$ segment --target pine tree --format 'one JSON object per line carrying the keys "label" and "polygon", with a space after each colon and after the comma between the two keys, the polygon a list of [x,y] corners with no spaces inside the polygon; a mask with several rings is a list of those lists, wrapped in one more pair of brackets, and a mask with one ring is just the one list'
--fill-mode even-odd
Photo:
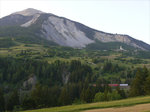
{"label": "pine tree", "polygon": [[23,99],[21,106],[23,109],[28,110],[26,109],[31,109],[36,108],[35,103],[35,102],[31,96],[26,95]]}
{"label": "pine tree", "polygon": [[64,87],[61,92],[60,94],[59,101],[61,105],[66,105],[71,104],[71,99],[67,89],[67,87]]}
{"label": "pine tree", "polygon": [[5,101],[3,92],[1,88],[0,89],[0,112],[4,112],[5,110]]}
{"label": "pine tree", "polygon": [[88,103],[92,101],[92,93],[89,87],[88,88],[87,90],[86,88],[85,95],[85,101]]}
{"label": "pine tree", "polygon": [[149,75],[146,79],[145,84],[144,82],[144,87],[145,93],[146,95],[150,95],[150,73]]}
{"label": "pine tree", "polygon": [[83,101],[87,102],[87,103],[91,102],[94,97],[95,94],[93,94],[91,88],[89,87],[86,89],[84,88],[81,93],[80,99]]}
{"label": "pine tree", "polygon": [[145,95],[144,84],[145,80],[146,82],[146,78],[148,75],[148,71],[146,67],[142,68],[144,69],[138,69],[136,73],[136,76],[131,85],[130,92],[130,96],[136,96]]}
{"label": "pine tree", "polygon": [[19,95],[17,90],[14,90],[13,92],[8,99],[7,104],[6,106],[7,110],[11,111],[16,107],[14,106],[18,106],[20,104],[19,99]]}
{"label": "pine tree", "polygon": [[41,108],[43,105],[43,99],[42,98],[46,96],[43,96],[42,87],[40,84],[35,85],[37,86],[32,90],[31,96],[35,103],[36,107]]}
{"label": "pine tree", "polygon": [[80,95],[80,99],[83,101],[87,100],[85,99],[86,95],[86,89],[83,88]]}
{"label": "pine tree", "polygon": [[126,98],[126,94],[123,88],[122,91],[119,86],[117,86],[116,90],[118,93],[119,95],[120,93],[121,98]]}

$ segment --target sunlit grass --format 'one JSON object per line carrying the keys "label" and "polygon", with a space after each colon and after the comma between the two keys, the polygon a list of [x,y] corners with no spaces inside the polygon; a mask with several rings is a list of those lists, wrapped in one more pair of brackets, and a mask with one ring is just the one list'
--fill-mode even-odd
{"label": "sunlit grass", "polygon": [[130,106],[138,104],[150,103],[150,96],[147,96],[143,97],[129,98],[127,99],[115,101],[105,102],[92,103],[86,104],[76,105],[72,105],[59,107],[47,108],[34,110],[22,111],[25,112],[80,112],[84,110],[95,109],[105,108],[116,107],[121,107]]}

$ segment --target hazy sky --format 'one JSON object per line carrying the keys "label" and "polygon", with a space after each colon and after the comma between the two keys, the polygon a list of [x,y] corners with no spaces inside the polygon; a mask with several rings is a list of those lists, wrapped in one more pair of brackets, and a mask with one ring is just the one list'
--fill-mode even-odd
{"label": "hazy sky", "polygon": [[150,0],[0,0],[0,17],[3,17],[12,13],[18,11],[28,8],[33,8],[38,9],[42,11],[51,13],[68,18],[72,20],[77,21],[95,29],[102,31],[113,33],[123,34],[127,34],[137,39],[142,40],[150,44]]}

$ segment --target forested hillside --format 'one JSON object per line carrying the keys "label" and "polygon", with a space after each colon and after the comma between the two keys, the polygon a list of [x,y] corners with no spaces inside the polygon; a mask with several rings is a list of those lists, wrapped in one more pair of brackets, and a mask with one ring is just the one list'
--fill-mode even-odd
{"label": "forested hillside", "polygon": [[[130,97],[134,97],[150,95],[150,45],[144,42],[144,38],[146,35],[146,29],[140,30],[133,27],[143,19],[131,22],[128,20],[136,20],[131,18],[126,18],[127,16],[124,12],[122,18],[115,22],[120,16],[120,11],[117,15],[117,9],[113,10],[114,6],[109,12],[113,11],[113,13],[105,15],[100,20],[94,18],[93,29],[81,23],[53,14],[30,8],[17,12],[15,12],[7,16],[0,18],[0,112],[17,112],[29,110],[33,110],[45,108],[53,108],[49,111],[55,110],[57,112],[57,107],[64,106],[58,111],[69,112],[78,112],[84,110],[98,108],[125,106],[134,105],[140,103],[150,103],[149,96],[140,98],[134,98],[130,99]],[[107,21],[106,26],[113,16],[118,18],[112,20],[115,25],[111,25],[111,29],[119,26],[120,32],[130,32],[130,34],[138,36],[134,38],[127,34],[109,33],[94,29],[95,24],[102,27],[100,23],[103,19]],[[99,9],[93,10],[90,5],[88,17],[84,19],[90,22],[89,18],[94,17],[94,15],[90,12],[97,11]],[[79,105],[73,108],[67,105]],[[42,2],[39,2],[41,7],[40,10],[43,7]],[[32,4],[30,0],[30,5],[37,5],[36,3]],[[8,8],[8,2],[4,10]],[[119,7],[123,9],[125,5],[123,1],[123,7]],[[128,27],[123,23],[129,23]],[[140,26],[145,23],[142,21]],[[95,17],[102,14],[96,14]],[[114,11],[116,15],[112,16]],[[80,2],[76,4],[80,6]],[[22,5],[21,4],[16,2],[16,4]],[[107,104],[108,100],[111,102]],[[15,8],[15,2],[13,1],[14,5]],[[46,3],[45,6],[49,6]],[[138,16],[145,18],[144,16]],[[130,23],[132,23],[132,28],[130,24]],[[142,40],[134,39],[138,38]],[[88,103],[94,103],[92,104],[86,104]],[[141,38],[137,37],[141,36]],[[113,101],[118,100],[120,101]],[[96,103],[101,102],[103,103]]]}
{"label": "forested hillside", "polygon": [[[149,75],[150,77],[149,70],[145,67],[140,64],[145,64],[148,68],[148,62],[149,62],[147,58],[133,58],[125,59],[127,52],[123,53],[121,51],[121,57],[118,53],[114,55],[111,51],[88,51],[80,50],[69,48],[57,47],[52,49],[48,47],[45,47],[46,50],[41,54],[37,54],[38,51],[32,49],[28,50],[21,50],[13,54],[15,49],[5,48],[11,50],[8,52],[12,52],[11,56],[7,54],[1,56],[0,59],[0,103],[2,104],[0,108],[2,111],[7,110],[11,111],[14,110],[19,110],[34,109],[46,107],[62,106],[63,105],[77,104],[93,102],[106,101],[121,99],[126,98],[130,96],[136,96],[145,95],[149,94]],[[130,85],[132,89],[121,89],[117,86],[118,87],[112,87],[107,84],[120,84],[125,83]],[[33,48],[30,46],[23,47],[25,48],[28,47]],[[133,67],[134,64],[137,67]]]}
{"label": "forested hillside", "polygon": [[[13,33],[13,31],[6,31],[10,34],[7,38],[5,35],[6,32],[0,34],[5,37],[0,37],[0,111],[19,111],[24,110],[58,106],[96,102],[108,101],[121,99],[133,96],[148,95],[150,90],[149,86],[150,52],[148,51],[144,51],[133,49],[123,44],[119,43],[103,43],[98,42],[94,45],[88,45],[87,48],[81,49],[66,47],[59,46],[53,42],[42,40],[42,42],[38,36],[34,42],[34,35],[33,38],[26,38],[28,36],[33,36],[26,32],[29,32],[23,28],[26,36],[24,37],[19,34],[14,39],[13,35],[17,30],[17,26]],[[126,87],[120,87],[119,84],[124,84],[129,85]],[[120,47],[121,47],[126,50],[121,50]],[[114,44],[118,47],[113,47]],[[21,28],[19,32],[22,32]],[[118,86],[112,86],[113,84]]]}

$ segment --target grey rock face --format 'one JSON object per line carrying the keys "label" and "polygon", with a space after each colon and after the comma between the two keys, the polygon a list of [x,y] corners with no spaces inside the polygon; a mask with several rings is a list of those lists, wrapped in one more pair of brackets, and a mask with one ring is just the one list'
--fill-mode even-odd
{"label": "grey rock face", "polygon": [[65,23],[64,24],[64,19],[53,16],[50,16],[47,21],[45,21],[42,25],[42,29],[44,30],[43,33],[46,38],[50,40],[52,40],[60,45],[64,46],[68,46],[77,48],[81,48],[86,46],[86,45],[95,42],[87,37],[86,36],[83,32],[78,29],[77,28],[74,23],[68,20],[67,19]]}
{"label": "grey rock face", "polygon": [[36,22],[36,21],[40,15],[41,14],[35,14],[32,19],[21,25],[23,27],[28,27]]}
{"label": "grey rock face", "polygon": [[33,76],[31,77],[27,80],[23,82],[23,87],[29,89],[31,89],[35,87],[37,80],[36,76]]}
{"label": "grey rock face", "polygon": [[97,39],[102,42],[118,42],[125,43],[126,44],[134,47],[137,48],[144,50],[145,50],[145,49],[137,44],[133,41],[135,39],[128,37],[130,36],[118,34],[112,34],[97,32],[95,32],[95,39]]}
{"label": "grey rock face", "polygon": [[7,16],[0,19],[0,26],[14,26],[21,25],[25,27],[27,27],[31,25],[31,24],[35,22],[40,15],[41,14],[44,12],[34,9],[30,8],[22,11],[17,12]]}
{"label": "grey rock face", "polygon": [[25,16],[31,16],[36,14],[40,14],[44,12],[31,8],[27,8],[29,9],[25,9],[25,10],[14,13],[11,15],[16,15],[17,14]]}

